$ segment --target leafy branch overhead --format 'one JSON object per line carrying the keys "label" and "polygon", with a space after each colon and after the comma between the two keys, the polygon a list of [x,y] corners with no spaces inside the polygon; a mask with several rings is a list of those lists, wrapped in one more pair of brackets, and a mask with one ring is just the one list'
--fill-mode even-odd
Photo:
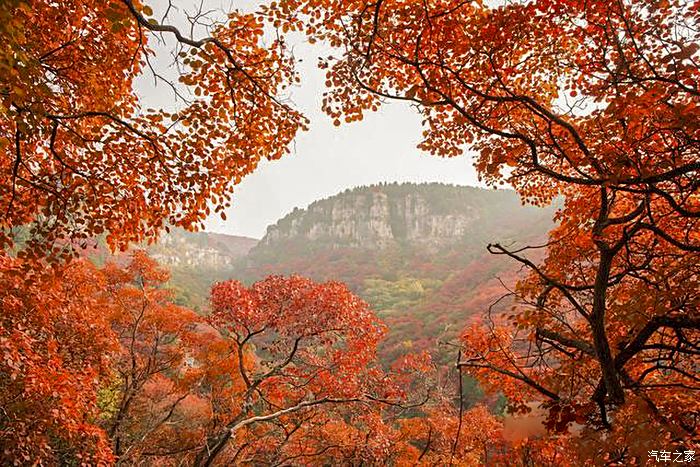
{"label": "leafy branch overhead", "polygon": [[[149,18],[152,9],[128,2],[19,3],[13,14],[13,22],[3,49],[13,71],[3,74],[1,141],[6,155],[3,180],[2,243],[5,248],[13,243],[9,230],[31,223],[33,239],[24,246],[23,255],[37,255],[69,241],[83,242],[96,235],[106,234],[111,246],[125,248],[128,242],[154,238],[165,225],[197,228],[208,215],[210,202],[217,212],[229,205],[232,186],[253,170],[261,159],[275,159],[284,155],[297,131],[306,127],[306,120],[285,101],[285,90],[295,79],[291,58],[280,40],[265,46],[262,21],[254,15],[231,13],[226,22],[213,26],[211,36],[196,40],[188,38],[175,27]],[[140,73],[151,73],[158,82],[165,80],[180,96],[187,91],[193,96],[170,110],[144,108],[132,85]],[[173,37],[179,76],[171,83],[151,62],[153,41],[157,35]]]}

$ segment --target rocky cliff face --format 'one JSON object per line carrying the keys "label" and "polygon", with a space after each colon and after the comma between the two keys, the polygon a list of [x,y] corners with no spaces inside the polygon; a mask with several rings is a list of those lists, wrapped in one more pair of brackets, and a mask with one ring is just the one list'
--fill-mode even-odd
{"label": "rocky cliff face", "polygon": [[256,249],[264,249],[288,240],[305,241],[318,244],[382,249],[395,243],[409,243],[417,246],[438,247],[448,244],[461,242],[471,236],[477,236],[489,226],[504,220],[504,213],[530,211],[522,206],[514,192],[506,191],[497,191],[466,187],[458,187],[439,184],[387,184],[354,189],[312,204],[305,210],[296,210],[268,228],[267,233]]}
{"label": "rocky cliff face", "polygon": [[258,241],[251,238],[204,232],[193,233],[178,229],[172,229],[170,233],[163,234],[156,244],[148,247],[149,254],[160,263],[171,268],[181,268],[231,270],[235,265],[236,260],[246,255]]}
{"label": "rocky cliff face", "polygon": [[483,315],[497,300],[500,306],[493,309],[496,314],[509,310],[510,302],[500,299],[506,291],[501,282],[514,285],[520,272],[519,264],[501,256],[489,255],[486,244],[498,242],[520,246],[542,244],[552,226],[553,209],[523,206],[514,191],[481,189],[434,184],[385,184],[353,189],[294,211],[268,228],[266,236],[247,255],[236,275],[250,283],[269,274],[300,274],[318,281],[339,280],[346,284],[376,310],[389,326],[390,332],[382,348],[383,358],[390,362],[408,350],[415,351],[431,348],[438,336],[448,341],[475,316]]}

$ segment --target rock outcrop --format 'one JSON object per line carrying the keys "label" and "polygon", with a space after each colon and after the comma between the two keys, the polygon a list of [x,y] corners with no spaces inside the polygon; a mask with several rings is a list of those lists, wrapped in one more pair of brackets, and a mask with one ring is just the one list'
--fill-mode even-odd
{"label": "rock outcrop", "polygon": [[[307,209],[297,209],[273,225],[269,226],[265,236],[254,250],[264,250],[289,240],[302,241],[324,246],[355,247],[382,249],[398,243],[434,248],[461,242],[486,231],[492,226],[505,223],[509,228],[517,228],[518,219],[529,222],[528,216],[536,211],[532,208],[522,207],[515,192],[502,190],[498,191],[436,184],[385,184],[348,190],[333,197],[312,203]],[[508,219],[513,213],[518,213],[514,218]]]}
{"label": "rock outcrop", "polygon": [[149,254],[160,263],[171,268],[211,269],[222,270],[230,270],[235,267],[236,261],[243,257],[257,244],[257,240],[252,238],[205,232],[192,233],[179,229],[172,229],[170,233],[164,233],[160,238],[157,244],[148,247]]}

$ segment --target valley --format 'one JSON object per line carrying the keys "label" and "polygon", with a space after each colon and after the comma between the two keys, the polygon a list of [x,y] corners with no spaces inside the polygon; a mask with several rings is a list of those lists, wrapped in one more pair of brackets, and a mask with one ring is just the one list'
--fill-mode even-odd
{"label": "valley", "polygon": [[[489,242],[523,246],[542,243],[552,226],[553,208],[543,209],[522,205],[514,192],[437,184],[399,184],[395,183],[356,188],[313,203],[305,209],[296,209],[269,228],[261,240],[203,232],[194,234],[175,230],[149,249],[150,254],[172,271],[171,283],[181,303],[206,312],[209,289],[213,282],[234,278],[250,284],[271,274],[299,274],[317,281],[340,280],[369,303],[389,327],[389,334],[381,349],[384,362],[410,351],[435,349],[437,341],[453,340],[472,318],[485,315],[496,300],[507,292],[506,286],[513,286],[518,276],[518,266],[506,258],[489,254],[485,248]],[[502,312],[508,308],[509,302],[502,299],[495,311]]]}

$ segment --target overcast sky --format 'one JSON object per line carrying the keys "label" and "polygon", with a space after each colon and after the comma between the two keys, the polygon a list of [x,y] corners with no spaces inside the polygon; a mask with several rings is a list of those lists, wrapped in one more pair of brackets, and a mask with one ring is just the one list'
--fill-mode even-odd
{"label": "overcast sky", "polygon": [[[290,155],[277,161],[263,161],[255,172],[245,177],[235,189],[232,207],[227,210],[227,220],[223,222],[219,216],[210,218],[205,225],[209,231],[260,238],[264,235],[266,227],[297,207],[304,208],[314,201],[330,196],[349,188],[381,182],[440,182],[464,185],[479,185],[469,155],[447,160],[423,153],[416,148],[421,132],[420,119],[414,110],[404,103],[394,102],[386,104],[379,112],[367,115],[362,121],[335,127],[327,116],[320,111],[321,96],[324,89],[324,73],[315,66],[322,51],[297,37],[293,44],[295,57],[302,61],[298,64],[302,81],[292,92],[292,100],[311,122],[309,131],[298,134]],[[138,84],[139,91],[151,102],[165,105],[172,98],[172,93],[163,85],[155,87],[147,80]],[[160,65],[167,65],[167,61],[159,60]]]}

